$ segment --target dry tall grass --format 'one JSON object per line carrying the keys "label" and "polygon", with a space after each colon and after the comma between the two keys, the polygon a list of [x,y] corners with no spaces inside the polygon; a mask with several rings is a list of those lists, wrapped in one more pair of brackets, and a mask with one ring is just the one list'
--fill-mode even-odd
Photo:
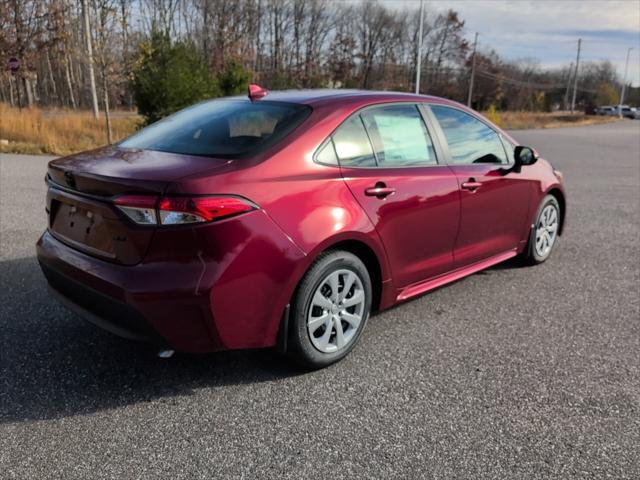
{"label": "dry tall grass", "polygon": [[[107,136],[103,112],[98,119],[94,119],[91,112],[64,110],[43,111],[35,108],[25,109],[12,108],[6,104],[0,103],[0,152],[28,153],[35,154],[44,153],[58,155],[64,155],[94,148],[107,144]],[[138,116],[130,114],[124,114],[116,112],[112,118],[112,125],[113,141],[117,141],[129,135],[135,131],[140,120]]]}
{"label": "dry tall grass", "polygon": [[[18,110],[0,102],[0,152],[65,155],[98,147],[107,143],[107,137],[104,116],[94,119],[90,111],[59,110],[43,111],[35,108]],[[484,113],[496,124],[506,129],[549,128],[605,123],[617,121],[617,117],[599,116],[588,116],[581,114],[572,115],[568,113],[498,112],[493,109]],[[127,112],[115,112],[112,117],[113,142],[124,138],[134,132],[141,121],[140,117]]]}
{"label": "dry tall grass", "polygon": [[497,112],[494,108],[482,113],[495,124],[505,129],[539,129],[554,128],[572,126],[580,126],[614,122],[619,120],[618,117],[577,114],[572,114],[568,112],[519,112],[515,111]]}

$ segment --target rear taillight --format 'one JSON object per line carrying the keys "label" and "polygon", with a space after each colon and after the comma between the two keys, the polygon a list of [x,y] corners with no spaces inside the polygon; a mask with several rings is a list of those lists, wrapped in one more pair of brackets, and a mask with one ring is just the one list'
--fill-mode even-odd
{"label": "rear taillight", "polygon": [[213,197],[165,197],[160,200],[158,208],[160,217],[160,224],[167,225],[191,223],[208,222],[250,211],[256,207],[246,201],[237,197]]}
{"label": "rear taillight", "polygon": [[125,195],[116,198],[113,203],[134,222],[141,225],[174,225],[210,222],[251,211],[258,207],[243,198],[226,196],[187,197],[183,196],[161,197],[138,195]]}
{"label": "rear taillight", "polygon": [[124,195],[114,199],[114,204],[133,221],[138,224],[145,225],[157,225],[157,219],[156,206],[158,198],[154,196],[132,195]]}

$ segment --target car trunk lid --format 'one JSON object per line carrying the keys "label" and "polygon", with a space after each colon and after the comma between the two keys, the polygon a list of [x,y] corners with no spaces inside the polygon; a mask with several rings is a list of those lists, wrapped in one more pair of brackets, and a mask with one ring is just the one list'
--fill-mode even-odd
{"label": "car trunk lid", "polygon": [[49,163],[48,173],[53,182],[76,192],[102,196],[112,196],[124,193],[162,193],[169,182],[205,171],[214,172],[228,168],[233,164],[233,160],[161,152],[149,150],[127,149],[112,146],[54,160]]}
{"label": "car trunk lid", "polygon": [[156,225],[138,225],[130,220],[114,205],[113,200],[120,195],[162,195],[169,183],[203,172],[209,174],[230,169],[233,161],[220,159],[173,154],[154,151],[122,149],[117,147],[107,147],[99,150],[50,161],[47,178],[49,185],[47,197],[47,207],[49,215],[49,229],[54,236],[71,247],[89,255],[124,265],[135,265],[143,259],[156,229]]}

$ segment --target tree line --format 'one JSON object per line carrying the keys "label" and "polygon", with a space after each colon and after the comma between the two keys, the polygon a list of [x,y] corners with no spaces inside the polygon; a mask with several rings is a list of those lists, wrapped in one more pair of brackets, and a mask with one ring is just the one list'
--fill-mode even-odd
{"label": "tree line", "polygon": [[[238,92],[251,80],[271,89],[298,88],[355,88],[414,91],[419,39],[419,7],[397,10],[373,0],[351,3],[324,0],[0,0],[0,57],[5,65],[11,57],[20,61],[20,68],[12,74],[6,66],[0,74],[0,100],[13,105],[103,109],[136,107],[150,112],[150,121],[198,99]],[[567,108],[576,68],[570,64],[554,69],[542,68],[535,59],[507,61],[488,46],[479,49],[475,57],[476,73],[472,105],[478,109],[546,110]],[[439,11],[426,7],[424,18],[421,81],[421,92],[466,101],[473,53],[464,20],[455,10]],[[578,72],[577,105],[616,104],[621,81],[610,61],[582,63]],[[632,90],[630,101],[638,101],[638,89]]]}

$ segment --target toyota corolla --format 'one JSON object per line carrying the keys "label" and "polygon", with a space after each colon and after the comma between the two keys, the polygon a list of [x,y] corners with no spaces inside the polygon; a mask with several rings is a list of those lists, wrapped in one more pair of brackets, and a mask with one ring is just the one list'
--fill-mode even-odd
{"label": "toyota corolla", "polygon": [[548,259],[563,228],[566,204],[562,173],[473,110],[446,99],[402,93],[337,90],[271,92],[251,84],[248,97],[225,98],[196,104],[144,129],[116,145],[51,161],[46,175],[48,226],[37,245],[38,259],[53,294],[68,307],[102,327],[127,338],[150,340],[168,348],[191,352],[276,347],[304,365],[315,369],[338,361],[354,348],[371,314],[516,256],[533,265]]}

